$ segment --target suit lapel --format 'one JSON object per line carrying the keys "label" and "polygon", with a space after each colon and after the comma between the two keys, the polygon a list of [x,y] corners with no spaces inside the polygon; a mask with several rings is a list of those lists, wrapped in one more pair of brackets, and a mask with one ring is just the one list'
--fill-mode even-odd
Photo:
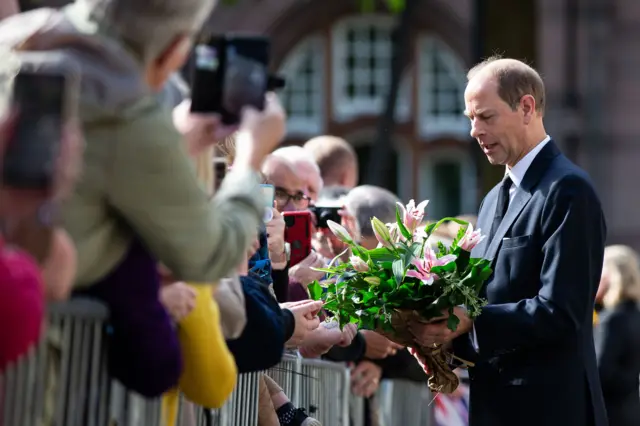
{"label": "suit lapel", "polygon": [[[492,240],[487,242],[486,250],[482,257],[494,261],[503,239],[506,234],[530,200],[534,189],[548,168],[552,160],[561,153],[552,139],[537,155],[526,172],[520,185],[516,190],[513,200],[510,203],[506,214],[496,232]],[[490,213],[495,214],[497,197],[494,197],[491,208]]]}
{"label": "suit lapel", "polygon": [[506,214],[496,232],[492,240],[488,243],[488,247],[485,253],[484,258],[493,260],[502,241],[505,235],[513,223],[530,200],[532,195],[522,188],[522,184],[516,191],[512,201],[510,203]]}

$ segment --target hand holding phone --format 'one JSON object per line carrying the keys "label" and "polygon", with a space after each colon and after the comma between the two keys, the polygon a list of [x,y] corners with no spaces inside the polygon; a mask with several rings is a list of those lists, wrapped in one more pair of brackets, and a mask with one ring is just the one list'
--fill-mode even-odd
{"label": "hand holding phone", "polygon": [[224,124],[229,125],[238,124],[243,108],[249,106],[259,110],[263,110],[266,91],[284,87],[284,80],[270,75],[268,71],[270,56],[270,40],[262,36],[223,35],[213,37],[204,43],[197,45],[194,51],[194,60],[192,98],[191,112],[212,112],[219,113]]}
{"label": "hand holding phone", "polygon": [[341,207],[335,206],[311,206],[310,211],[315,215],[316,221],[316,228],[321,229],[329,229],[328,221],[332,221],[341,224],[341,217],[340,213]]}
{"label": "hand holding phone", "polygon": [[286,227],[285,232],[285,241],[290,244],[290,257],[289,266],[292,267],[306,258],[311,252],[312,248],[311,244],[312,228],[311,212],[307,211],[301,211],[299,212],[284,212],[283,215]]}
{"label": "hand holding phone", "polygon": [[21,70],[15,78],[10,108],[16,114],[12,132],[8,136],[2,161],[2,186],[11,188],[51,193],[56,182],[56,173],[59,169],[61,155],[65,153],[62,145],[71,122],[75,116],[78,88],[78,81],[76,77],[62,72],[30,72]]}

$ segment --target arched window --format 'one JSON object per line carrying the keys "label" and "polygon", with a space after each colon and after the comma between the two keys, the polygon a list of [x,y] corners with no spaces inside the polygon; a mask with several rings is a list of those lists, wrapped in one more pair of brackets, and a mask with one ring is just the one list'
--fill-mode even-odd
{"label": "arched window", "polygon": [[[332,35],[333,99],[334,118],[338,121],[348,121],[360,115],[376,115],[382,112],[389,89],[392,53],[391,33],[395,22],[393,17],[381,15],[362,15],[348,18],[339,22],[334,26]],[[410,117],[411,104],[410,100],[411,82],[409,75],[404,75],[402,81],[396,109],[396,116],[399,121],[405,121]]]}
{"label": "arched window", "polygon": [[477,181],[476,170],[471,156],[464,149],[443,149],[434,151],[431,150],[422,154],[420,163],[419,190],[420,200],[429,199],[429,219],[434,220],[449,216],[454,216],[462,214],[474,214],[477,209]]}
{"label": "arched window", "polygon": [[451,49],[438,39],[430,36],[421,36],[418,41],[419,70],[418,74],[419,88],[419,107],[417,123],[419,134],[425,138],[449,137],[460,138],[469,138],[468,133],[470,129],[468,119],[463,115],[464,107],[464,91],[466,84],[466,74],[465,69],[461,62]]}
{"label": "arched window", "polygon": [[289,135],[295,134],[305,136],[312,136],[323,132],[324,118],[323,114],[324,92],[324,74],[325,60],[323,39],[319,36],[310,36],[298,44],[288,56],[280,69],[280,73],[287,81],[281,95],[282,101],[288,116],[287,130]]}

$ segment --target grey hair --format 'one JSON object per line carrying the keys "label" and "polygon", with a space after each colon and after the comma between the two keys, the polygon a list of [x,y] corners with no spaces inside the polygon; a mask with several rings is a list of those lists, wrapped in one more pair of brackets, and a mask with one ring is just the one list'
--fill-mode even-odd
{"label": "grey hair", "polygon": [[197,33],[215,6],[216,0],[77,0],[75,6],[84,7],[90,21],[96,23],[99,29],[129,45],[140,57],[145,64],[155,60],[178,37],[184,35],[192,36]]}
{"label": "grey hair", "polygon": [[391,223],[395,222],[396,212],[396,203],[401,201],[396,195],[389,191],[380,187],[369,185],[363,185],[352,189],[345,198],[344,203],[346,211],[355,218],[358,228],[361,237],[366,238],[375,236],[371,224],[371,218],[376,217],[385,223]]}
{"label": "grey hair", "polygon": [[307,150],[299,146],[291,145],[293,146],[288,146],[279,148],[272,153],[272,155],[286,159],[292,163],[305,163],[309,165],[320,175],[320,169],[312,154]]}

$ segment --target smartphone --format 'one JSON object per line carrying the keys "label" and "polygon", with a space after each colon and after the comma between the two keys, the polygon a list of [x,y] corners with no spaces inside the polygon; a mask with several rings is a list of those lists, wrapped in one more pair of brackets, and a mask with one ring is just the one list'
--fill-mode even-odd
{"label": "smartphone", "polygon": [[217,191],[225,178],[227,172],[228,166],[226,159],[220,157],[216,157],[213,162],[214,172],[215,185],[214,186]]}
{"label": "smartphone", "polygon": [[268,72],[271,45],[268,37],[241,35],[212,36],[206,43],[195,45],[194,58],[191,111],[201,113],[219,113],[222,121],[226,126],[239,123],[241,110],[248,105],[262,111],[264,107],[266,91],[284,87],[284,80],[274,76],[270,76]]}
{"label": "smartphone", "polygon": [[17,189],[25,189],[49,192],[53,188],[57,160],[63,137],[63,127],[75,110],[77,88],[75,79],[63,73],[47,72],[33,72],[22,70],[15,77],[10,106],[18,113],[14,130],[8,141],[2,161],[2,181],[4,186]]}
{"label": "smartphone", "polygon": [[328,222],[330,220],[340,224],[342,219],[339,213],[342,207],[332,206],[316,206],[311,206],[310,211],[316,216],[316,228],[321,229],[329,229]]}
{"label": "smartphone", "polygon": [[264,203],[265,207],[270,209],[274,207],[275,197],[275,188],[273,185],[269,184],[261,184],[261,188],[264,200]]}
{"label": "smartphone", "polygon": [[311,243],[312,229],[312,217],[310,211],[302,211],[300,212],[285,212],[282,214],[285,221],[285,241],[289,244],[291,249],[289,265],[290,267],[295,265],[303,260],[311,254],[312,247]]}

